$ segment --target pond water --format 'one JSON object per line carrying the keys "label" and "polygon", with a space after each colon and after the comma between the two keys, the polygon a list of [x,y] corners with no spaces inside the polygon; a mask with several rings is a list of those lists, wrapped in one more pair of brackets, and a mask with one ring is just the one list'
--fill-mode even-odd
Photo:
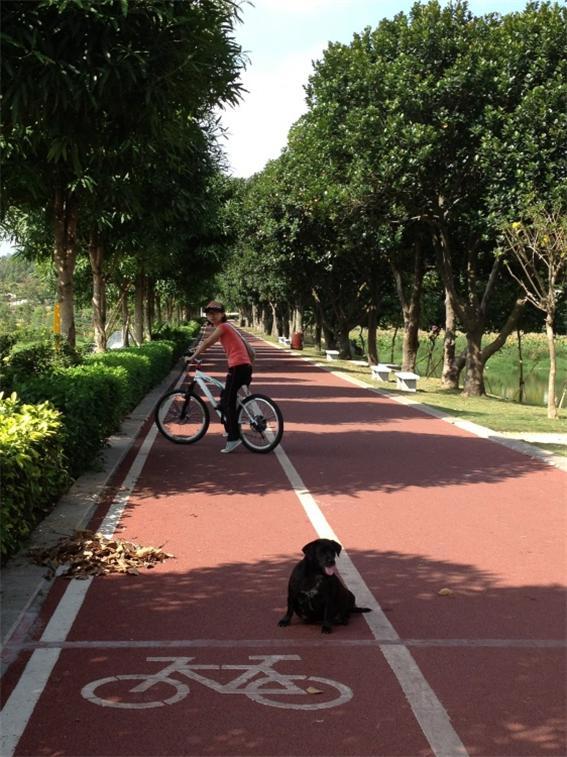
{"label": "pond water", "polygon": [[[488,363],[485,369],[485,386],[487,393],[501,397],[508,400],[519,401],[519,369],[513,369],[503,370]],[[548,376],[546,370],[532,370],[524,374],[524,404],[546,406],[548,397]],[[562,394],[567,388],[567,375],[557,375],[555,385],[557,403],[561,401]],[[562,403],[565,408],[567,400],[567,391]]]}

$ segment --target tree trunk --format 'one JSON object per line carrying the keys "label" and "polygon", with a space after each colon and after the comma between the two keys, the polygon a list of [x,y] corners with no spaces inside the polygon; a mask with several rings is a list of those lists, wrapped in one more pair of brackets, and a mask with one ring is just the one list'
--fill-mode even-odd
{"label": "tree trunk", "polygon": [[289,338],[289,319],[288,317],[289,313],[288,309],[286,305],[281,303],[278,305],[276,305],[276,311],[278,315],[278,335],[284,336]]}
{"label": "tree trunk", "polygon": [[271,334],[272,330],[272,325],[275,320],[272,315],[271,308],[269,309],[267,304],[262,304],[262,329],[265,334]]}
{"label": "tree trunk", "polygon": [[134,331],[133,335],[135,341],[138,346],[142,344],[144,336],[144,279],[145,279],[143,271],[139,271],[136,276],[135,281],[134,308]]}
{"label": "tree trunk", "polygon": [[337,349],[337,338],[333,329],[330,328],[324,320],[322,326],[323,333],[325,344],[326,349]]}
{"label": "tree trunk", "polygon": [[275,303],[269,302],[272,314],[271,337],[277,337],[281,335],[279,332],[278,325],[277,311]]}
{"label": "tree trunk", "polygon": [[457,369],[456,356],[456,320],[451,298],[446,290],[445,297],[445,332],[443,348],[443,364],[441,384],[443,388],[452,389],[458,389],[458,380],[459,374]]}
{"label": "tree trunk", "polygon": [[76,258],[77,210],[72,195],[59,188],[55,190],[54,205],[54,245],[53,258],[57,273],[57,301],[59,305],[61,324],[61,337],[74,349],[76,342],[76,334],[74,314],[74,273]]}
{"label": "tree trunk", "polygon": [[377,339],[377,309],[373,304],[368,311],[368,340],[367,351],[369,363],[376,366],[379,362],[379,357]]}
{"label": "tree trunk", "polygon": [[130,318],[129,311],[128,292],[128,288],[126,288],[123,294],[122,303],[122,326],[123,346],[128,348],[129,344]]}
{"label": "tree trunk", "polygon": [[402,363],[402,370],[415,372],[419,345],[419,325],[421,306],[421,298],[424,273],[422,242],[419,238],[415,240],[413,252],[414,268],[411,280],[411,292],[408,300],[404,291],[401,269],[392,261],[391,266],[402,311],[404,326]]}
{"label": "tree trunk", "polygon": [[467,333],[467,353],[465,369],[464,396],[479,396],[486,395],[483,376],[484,363],[482,357],[482,350],[481,346],[483,331],[480,327],[478,330],[472,330]]}
{"label": "tree trunk", "polygon": [[144,315],[144,341],[151,341],[152,333],[153,316],[154,306],[154,282],[149,277],[145,277],[144,288],[144,294],[145,294],[143,307]]}
{"label": "tree trunk", "polygon": [[320,352],[322,351],[322,313],[320,304],[318,300],[314,299],[314,341],[316,349]]}
{"label": "tree trunk", "polygon": [[524,401],[525,385],[523,366],[523,357],[522,348],[521,331],[518,327],[517,332],[518,358],[519,372],[519,385],[518,400],[521,405]]}
{"label": "tree trunk", "polygon": [[[485,326],[487,309],[497,285],[501,262],[500,258],[496,257],[482,295],[479,299],[480,283],[477,273],[479,240],[469,248],[467,255],[466,278],[466,294],[460,299],[456,287],[457,279],[453,272],[451,257],[451,244],[447,227],[443,222],[437,222],[433,241],[437,251],[440,269],[445,287],[455,313],[466,330],[467,342],[466,368],[464,387],[464,395],[469,396],[480,396],[486,394],[483,377],[484,368],[489,358],[504,345],[509,335],[515,328],[527,299],[519,296],[506,322],[494,341],[481,350],[481,344]],[[457,363],[458,375],[462,367],[459,359]]]}
{"label": "tree trunk", "polygon": [[303,333],[304,328],[303,325],[303,305],[295,305],[293,312],[293,326],[292,333]]}
{"label": "tree trunk", "polygon": [[545,322],[550,362],[548,381],[547,416],[550,419],[556,419],[558,416],[555,393],[556,365],[556,348],[554,330],[554,313],[547,312]]}
{"label": "tree trunk", "polygon": [[352,358],[351,345],[349,337],[349,329],[347,325],[341,324],[337,330],[337,338],[339,354],[339,359],[347,360]]}
{"label": "tree trunk", "polygon": [[106,284],[103,272],[104,249],[98,240],[95,233],[92,233],[89,243],[88,250],[91,267],[93,284],[93,294],[92,298],[93,314],[93,320],[95,336],[95,348],[96,352],[105,352],[107,348],[107,340],[106,323],[107,319],[106,304]]}
{"label": "tree trunk", "polygon": [[392,337],[391,346],[390,364],[395,364],[395,351],[398,328],[397,325],[394,329],[394,332]]}
{"label": "tree trunk", "polygon": [[404,327],[403,344],[402,370],[415,372],[419,345],[418,330],[419,321],[415,319],[415,313],[411,313],[405,321]]}
{"label": "tree trunk", "polygon": [[156,291],[155,294],[155,310],[158,327],[162,325],[162,311],[161,298],[160,293]]}

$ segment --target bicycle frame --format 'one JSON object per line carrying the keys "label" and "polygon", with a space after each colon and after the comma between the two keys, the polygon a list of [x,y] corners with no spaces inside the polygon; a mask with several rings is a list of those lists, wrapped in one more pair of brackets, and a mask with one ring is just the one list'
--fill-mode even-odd
{"label": "bicycle frame", "polygon": [[[189,382],[187,392],[191,393],[196,383],[208,400],[211,406],[215,411],[220,419],[222,415],[220,408],[220,404],[216,399],[208,387],[213,386],[221,392],[225,389],[225,384],[221,381],[207,374],[197,367]],[[239,393],[245,397],[252,394],[247,386],[244,386],[239,389]],[[238,404],[241,405],[241,398],[238,396]],[[195,366],[200,365],[200,361],[194,363]]]}

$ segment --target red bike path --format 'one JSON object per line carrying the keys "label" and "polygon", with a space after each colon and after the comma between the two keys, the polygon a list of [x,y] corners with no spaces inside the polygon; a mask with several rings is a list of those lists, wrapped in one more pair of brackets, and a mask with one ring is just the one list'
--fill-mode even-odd
{"label": "red bike path", "polygon": [[[100,527],[113,500],[123,497],[117,535],[146,545],[164,545],[176,557],[141,575],[110,575],[87,582],[57,578],[29,639],[20,640],[16,658],[3,678],[3,754],[52,757],[95,755],[565,755],[565,473],[354,384],[330,372],[257,340],[258,359],[253,386],[279,402],[287,425],[279,454],[255,455],[242,448],[225,457],[219,454],[223,441],[218,421],[197,445],[172,445],[146,423],[91,524]],[[372,602],[373,611],[324,636],[318,627],[293,620],[287,629],[276,624],[285,610],[287,577],[301,555],[301,547],[318,535],[336,536],[345,549],[338,567],[361,603]],[[176,659],[208,677],[208,684],[184,676],[179,670],[170,676],[179,682],[157,683],[134,695],[129,690]],[[259,661],[281,675],[308,677],[280,680],[257,687],[229,683]],[[211,350],[210,371],[223,374],[221,350]],[[305,693],[276,694],[282,680],[294,682]]]}

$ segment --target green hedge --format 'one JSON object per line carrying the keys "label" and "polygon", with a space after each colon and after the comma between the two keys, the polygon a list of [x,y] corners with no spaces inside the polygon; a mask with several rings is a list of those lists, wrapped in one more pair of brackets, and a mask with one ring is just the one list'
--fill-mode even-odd
{"label": "green hedge", "polygon": [[[14,553],[48,507],[52,506],[70,479],[78,476],[94,464],[108,437],[117,430],[123,417],[134,408],[150,389],[165,377],[176,360],[199,330],[199,323],[193,322],[187,326],[167,331],[168,341],[153,341],[136,348],[121,349],[87,356],[82,364],[64,367],[60,360],[51,362],[50,346],[36,343],[24,346],[12,345],[4,359],[20,399],[2,400],[0,407],[0,462],[4,468],[4,456],[9,466],[3,474],[0,514],[2,522],[2,555],[6,557]],[[29,486],[22,484],[23,477],[29,477]]]}
{"label": "green hedge", "polygon": [[116,430],[123,415],[127,412],[128,374],[125,368],[86,364],[70,368],[58,369],[47,375],[33,377],[18,385],[18,392],[27,403],[37,403],[47,400],[63,414],[62,438],[70,474],[75,478],[92,464],[105,442],[106,438]]}
{"label": "green hedge", "polygon": [[2,387],[10,391],[16,387],[19,382],[27,380],[31,376],[48,374],[58,368],[67,367],[79,364],[81,360],[81,354],[56,338],[46,338],[24,343],[15,343],[4,335],[0,340],[0,378]]}
{"label": "green hedge", "polygon": [[174,361],[175,346],[168,342],[152,342],[145,344],[139,348],[128,348],[90,355],[86,360],[85,364],[91,367],[119,368],[125,371],[126,381],[123,388],[126,412],[134,408],[152,386],[159,382],[169,371]]}
{"label": "green hedge", "polygon": [[15,393],[6,399],[0,392],[0,468],[2,472],[2,487],[0,543],[0,553],[3,558],[14,553],[57,498],[62,494],[68,483],[68,477],[62,439],[60,433],[62,426],[61,414],[47,403],[36,405],[21,404]]}

